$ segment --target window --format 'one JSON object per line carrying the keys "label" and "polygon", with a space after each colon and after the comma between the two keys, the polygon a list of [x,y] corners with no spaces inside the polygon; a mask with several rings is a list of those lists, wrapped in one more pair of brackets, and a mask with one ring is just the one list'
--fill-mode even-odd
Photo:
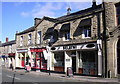
{"label": "window", "polygon": [[28,45],[31,44],[32,44],[32,38],[31,40],[32,36],[30,33],[28,36]]}
{"label": "window", "polygon": [[69,40],[70,38],[70,32],[66,32],[65,35],[65,40]]}
{"label": "window", "polygon": [[90,26],[84,26],[83,29],[82,34],[82,38],[87,38],[91,37],[91,30]]}
{"label": "window", "polygon": [[21,36],[20,39],[20,46],[23,46],[23,36]]}
{"label": "window", "polygon": [[54,37],[53,34],[50,38],[50,42],[54,42],[55,40],[54,41]]}
{"label": "window", "polygon": [[40,44],[41,42],[41,32],[40,30],[37,34],[37,44]]}
{"label": "window", "polygon": [[117,24],[120,25],[120,3],[116,5],[116,14],[117,20]]}

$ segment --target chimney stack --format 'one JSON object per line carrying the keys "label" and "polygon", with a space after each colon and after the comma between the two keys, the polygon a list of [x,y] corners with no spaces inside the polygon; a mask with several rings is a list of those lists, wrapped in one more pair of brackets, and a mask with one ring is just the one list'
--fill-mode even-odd
{"label": "chimney stack", "polygon": [[35,26],[42,20],[40,18],[34,18],[34,24]]}
{"label": "chimney stack", "polygon": [[8,37],[6,37],[6,42],[8,42]]}
{"label": "chimney stack", "polygon": [[92,7],[95,8],[96,6],[96,0],[93,0],[92,3]]}

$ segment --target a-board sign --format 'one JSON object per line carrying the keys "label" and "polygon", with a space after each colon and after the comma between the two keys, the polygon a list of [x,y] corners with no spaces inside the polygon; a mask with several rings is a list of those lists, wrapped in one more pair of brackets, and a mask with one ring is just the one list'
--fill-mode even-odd
{"label": "a-board sign", "polygon": [[72,75],[73,77],[73,72],[72,67],[68,67],[67,70],[67,76],[71,77]]}

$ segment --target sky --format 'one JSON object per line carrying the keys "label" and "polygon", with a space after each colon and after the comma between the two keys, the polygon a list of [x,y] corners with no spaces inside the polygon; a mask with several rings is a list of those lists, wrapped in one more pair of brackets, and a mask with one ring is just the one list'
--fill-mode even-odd
{"label": "sky", "polygon": [[[71,9],[71,13],[79,11],[85,9],[89,7],[91,7],[92,3],[93,2],[2,2],[1,4],[0,2],[0,6],[1,10],[0,9],[1,14],[0,19],[1,17],[0,24],[1,29],[0,34],[0,42],[1,40],[3,44],[5,42],[5,38],[8,37],[9,39],[9,41],[14,40],[15,40],[15,36],[17,30],[18,31],[20,32],[33,26],[34,24],[34,18],[42,18],[44,16],[50,17],[54,18],[62,16],[67,14],[67,7],[68,9],[69,5],[72,10]],[[100,2],[97,2],[97,4],[100,4]]]}

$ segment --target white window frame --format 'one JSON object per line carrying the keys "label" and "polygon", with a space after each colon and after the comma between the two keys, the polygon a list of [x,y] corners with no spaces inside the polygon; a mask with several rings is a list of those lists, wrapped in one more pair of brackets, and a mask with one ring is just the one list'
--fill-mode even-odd
{"label": "white window frame", "polygon": [[41,44],[41,31],[38,31],[37,34],[37,44]]}
{"label": "white window frame", "polygon": [[32,44],[32,34],[28,34],[28,45]]}
{"label": "white window frame", "polygon": [[20,46],[23,46],[23,41],[24,37],[22,35],[20,38]]}
{"label": "white window frame", "polygon": [[[88,26],[88,28],[84,26],[82,32],[82,38],[91,38],[91,33],[90,35],[89,37],[89,32],[91,32],[91,26]],[[85,30],[86,30],[86,31],[85,32]]]}

